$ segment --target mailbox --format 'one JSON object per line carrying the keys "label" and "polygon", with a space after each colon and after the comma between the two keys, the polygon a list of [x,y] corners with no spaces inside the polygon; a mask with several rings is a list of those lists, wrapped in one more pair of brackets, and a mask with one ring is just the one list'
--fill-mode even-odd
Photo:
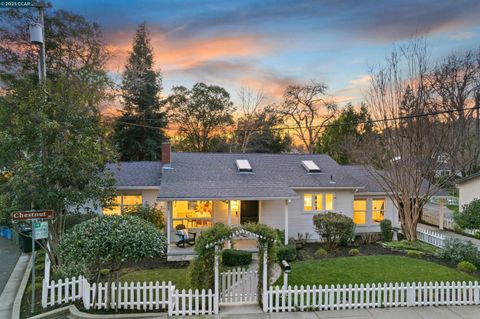
{"label": "mailbox", "polygon": [[282,270],[283,268],[284,273],[289,273],[291,272],[291,268],[287,261],[286,260],[282,260],[281,264]]}

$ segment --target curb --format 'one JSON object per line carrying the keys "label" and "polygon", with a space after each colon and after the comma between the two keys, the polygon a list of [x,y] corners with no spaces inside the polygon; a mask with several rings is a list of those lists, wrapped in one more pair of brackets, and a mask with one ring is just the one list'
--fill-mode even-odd
{"label": "curb", "polygon": [[31,257],[23,253],[22,253],[21,257],[20,255],[19,262],[22,257],[28,256],[29,260],[24,274],[16,295],[13,305],[12,314],[12,319],[16,319],[20,318],[20,311],[22,299],[23,296],[30,276],[31,268],[32,270],[33,261]]}
{"label": "curb", "polygon": [[86,313],[81,311],[74,305],[64,307],[60,308],[41,314],[28,318],[31,319],[41,319],[54,318],[61,314],[68,315],[72,318],[79,319],[109,319],[107,318],[116,319],[122,319],[135,318],[139,319],[144,318],[168,318],[167,313],[145,313],[107,314],[94,314]]}

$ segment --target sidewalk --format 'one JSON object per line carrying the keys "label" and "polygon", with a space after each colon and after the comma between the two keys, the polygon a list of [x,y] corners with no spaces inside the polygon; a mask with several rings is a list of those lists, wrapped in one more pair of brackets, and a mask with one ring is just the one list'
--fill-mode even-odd
{"label": "sidewalk", "polygon": [[[480,240],[479,240],[475,238],[455,233],[455,232],[448,230],[440,230],[437,226],[433,226],[419,223],[418,226],[419,226],[425,229],[432,230],[448,237],[458,238],[462,240],[469,241],[470,241],[480,249]],[[479,319],[480,317],[480,313],[478,317]]]}
{"label": "sidewalk", "polygon": [[[202,318],[223,319],[322,319],[422,319],[476,319],[480,318],[480,306],[450,306],[432,307],[386,308],[346,310],[307,312],[262,313],[260,309],[253,309],[250,307],[235,307],[235,308],[217,315],[197,316],[187,316],[182,318],[187,318],[198,319]],[[105,318],[146,318],[167,319],[166,313],[160,314],[139,314],[131,315],[119,314],[110,316],[85,314],[75,311],[73,315],[65,314],[58,314],[58,316],[48,317],[57,319],[80,318],[98,319]],[[38,316],[35,318],[46,318],[43,316]]]}
{"label": "sidewalk", "polygon": [[17,245],[12,241],[4,238],[0,238],[0,294],[2,294],[4,288],[7,283],[21,253],[21,251]]}
{"label": "sidewalk", "polygon": [[18,260],[8,280],[0,297],[0,318],[12,318],[12,312],[15,304],[17,304],[16,298],[19,288],[24,277],[25,271],[27,268],[30,258],[28,254],[22,254]]}

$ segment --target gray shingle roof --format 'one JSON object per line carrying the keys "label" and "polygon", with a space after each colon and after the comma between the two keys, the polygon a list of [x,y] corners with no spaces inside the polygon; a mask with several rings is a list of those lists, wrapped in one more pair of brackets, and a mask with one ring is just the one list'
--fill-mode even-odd
{"label": "gray shingle roof", "polygon": [[160,162],[141,161],[137,162],[120,162],[113,164],[107,164],[106,170],[112,172],[115,178],[115,185],[117,188],[128,187],[159,187],[161,178],[162,168],[161,170],[162,165]]}
{"label": "gray shingle roof", "polygon": [[[261,154],[249,153],[245,154],[227,153],[172,153],[172,161],[171,168],[163,170],[161,186],[158,198],[273,198],[291,198],[297,196],[293,189],[302,188],[360,188],[363,186],[356,180],[351,178],[348,171],[342,166],[337,163],[327,155]],[[308,174],[301,164],[301,160],[313,160],[323,171],[319,174]],[[249,161],[253,169],[252,173],[238,173],[235,160],[244,159]],[[331,175],[336,184],[330,183]]]}

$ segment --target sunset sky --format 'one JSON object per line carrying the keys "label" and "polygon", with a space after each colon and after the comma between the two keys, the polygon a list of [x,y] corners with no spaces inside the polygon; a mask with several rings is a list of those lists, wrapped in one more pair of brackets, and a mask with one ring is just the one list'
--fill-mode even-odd
{"label": "sunset sky", "polygon": [[394,43],[401,43],[416,35],[427,35],[433,60],[451,52],[480,45],[480,0],[364,1],[353,0],[341,1],[211,1],[196,0],[169,1],[149,0],[140,1],[110,0],[52,0],[53,8],[70,10],[98,23],[103,27],[105,39],[115,56],[108,67],[114,76],[121,72],[137,25],[146,21],[151,34],[156,66],[163,71],[164,94],[168,94],[173,85],[190,86],[199,81],[224,86],[236,100],[236,92],[243,86],[262,90],[273,100],[278,99],[286,85],[293,83],[303,83],[313,80],[324,81],[329,87],[329,93],[342,104],[350,101],[355,104],[362,100],[362,91],[368,82],[369,66],[378,65],[391,50]]}

